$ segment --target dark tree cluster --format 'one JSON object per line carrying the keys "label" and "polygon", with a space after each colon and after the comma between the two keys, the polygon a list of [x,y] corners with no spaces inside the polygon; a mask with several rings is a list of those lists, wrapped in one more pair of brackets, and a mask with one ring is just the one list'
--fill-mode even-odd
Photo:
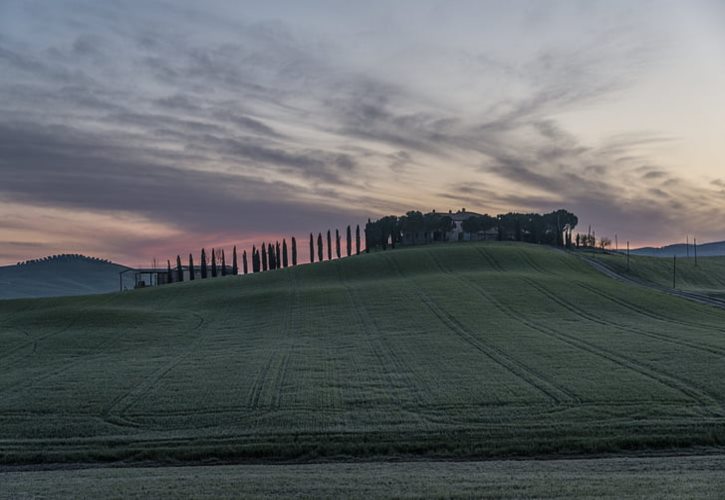
{"label": "dark tree cluster", "polygon": [[[460,235],[466,233],[474,239],[483,239],[490,235],[501,241],[517,241],[566,247],[572,247],[572,231],[578,223],[577,215],[562,209],[545,214],[531,213],[508,213],[495,216],[485,215],[473,215],[459,218],[460,224]],[[386,216],[374,221],[369,220],[365,227],[366,251],[373,247],[385,250],[389,247],[393,249],[399,244],[413,245],[438,241],[448,241],[456,226],[451,215],[433,212],[425,214],[418,211],[410,211],[402,216]]]}
{"label": "dark tree cluster", "polygon": [[59,254],[40,258],[17,262],[16,266],[26,266],[34,264],[53,262],[79,262],[98,263],[113,264],[110,260],[87,256],[80,254]]}

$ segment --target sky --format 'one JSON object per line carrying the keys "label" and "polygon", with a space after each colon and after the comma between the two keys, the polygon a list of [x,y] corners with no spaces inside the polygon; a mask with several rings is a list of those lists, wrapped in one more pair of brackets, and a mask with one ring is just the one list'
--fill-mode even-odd
{"label": "sky", "polygon": [[0,4],[0,265],[56,253],[83,253],[137,266],[198,251],[202,247],[249,248],[251,244],[364,223],[367,219],[414,210],[466,210],[487,213],[568,209],[580,216],[579,229],[640,245],[659,245],[694,237],[703,242],[725,238],[725,0],[651,1],[430,1],[191,1],[3,0]]}

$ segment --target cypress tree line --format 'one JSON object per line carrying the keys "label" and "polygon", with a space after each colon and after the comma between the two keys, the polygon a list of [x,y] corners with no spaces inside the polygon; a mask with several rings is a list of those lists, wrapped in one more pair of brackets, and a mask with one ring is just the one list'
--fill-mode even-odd
{"label": "cypress tree line", "polygon": [[262,270],[263,272],[268,270],[267,253],[267,249],[265,244],[263,241],[261,249],[261,256]]}
{"label": "cypress tree line", "polygon": [[292,256],[292,266],[296,266],[297,264],[297,249],[296,238],[292,236],[291,242],[291,246],[292,246],[291,250]]}
{"label": "cypress tree line", "polygon": [[237,258],[237,251],[236,244],[233,248],[233,256],[232,271],[232,275],[236,276],[239,272]]}
{"label": "cypress tree line", "polygon": [[216,279],[217,275],[217,270],[216,257],[215,250],[216,249],[212,248],[211,259],[211,277]]}
{"label": "cypress tree line", "polygon": [[195,278],[195,271],[193,259],[193,256],[190,252],[189,257],[189,270],[190,280],[194,280]]}
{"label": "cypress tree line", "polygon": [[331,233],[329,229],[328,228],[327,235],[327,247],[328,253],[327,251],[328,256],[328,260],[332,260],[332,248]]}
{"label": "cypress tree line", "polygon": [[310,255],[310,263],[314,263],[314,244],[313,235],[314,234],[310,233],[309,245]]}
{"label": "cypress tree line", "polygon": [[282,266],[285,268],[289,267],[288,266],[288,250],[287,246],[286,239],[283,239],[282,250]]}
{"label": "cypress tree line", "polygon": [[221,259],[221,274],[222,276],[226,276],[227,269],[226,264],[225,257],[225,253],[223,249],[222,248]]}
{"label": "cypress tree line", "polygon": [[276,268],[278,269],[282,267],[281,251],[280,244],[277,240],[276,245],[275,256]]}
{"label": "cypress tree line", "polygon": [[167,279],[168,283],[172,283],[173,281],[173,274],[171,269],[170,260],[167,260]]}
{"label": "cypress tree line", "polygon": [[360,255],[361,245],[360,228],[359,223],[356,227],[356,255]]}
{"label": "cypress tree line", "polygon": [[183,270],[180,257],[181,256],[177,255],[177,277],[179,282],[183,282],[184,281],[183,276]]}
{"label": "cypress tree line", "polygon": [[273,244],[269,244],[267,247],[268,253],[268,270],[272,270],[276,269],[276,261],[275,248]]}
{"label": "cypress tree line", "polygon": [[243,268],[243,272],[245,275],[248,274],[248,269],[247,254],[245,249],[243,252],[242,260]]}
{"label": "cypress tree line", "polygon": [[351,227],[352,226],[348,225],[346,231],[346,249],[347,257],[351,256],[352,249],[351,232]]}
{"label": "cypress tree line", "polygon": [[341,246],[339,230],[337,229],[335,230],[336,242],[336,255],[339,260],[341,257]]}
{"label": "cypress tree line", "polygon": [[207,277],[207,260],[205,250],[206,249],[202,248],[201,253],[201,279],[206,279]]}
{"label": "cypress tree line", "polygon": [[323,260],[323,245],[322,234],[318,232],[318,239],[317,243],[318,249],[318,261],[322,262]]}

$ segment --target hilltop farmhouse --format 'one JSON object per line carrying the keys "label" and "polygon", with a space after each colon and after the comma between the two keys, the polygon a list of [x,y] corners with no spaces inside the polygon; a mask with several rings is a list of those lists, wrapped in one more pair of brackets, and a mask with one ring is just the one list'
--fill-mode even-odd
{"label": "hilltop farmhouse", "polygon": [[448,216],[453,220],[453,229],[446,234],[446,241],[467,241],[496,240],[498,237],[498,228],[492,228],[474,233],[464,231],[463,226],[463,222],[473,217],[481,217],[484,215],[474,212],[470,212],[463,208],[454,213],[449,211]]}

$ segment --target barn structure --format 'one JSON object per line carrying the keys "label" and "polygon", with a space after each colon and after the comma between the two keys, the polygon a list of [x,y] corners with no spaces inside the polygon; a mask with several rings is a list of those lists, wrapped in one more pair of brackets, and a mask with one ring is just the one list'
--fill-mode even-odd
{"label": "barn structure", "polygon": [[[171,280],[169,280],[168,268],[131,268],[123,270],[119,274],[119,283],[120,291],[141,288],[157,286],[179,281],[177,278],[177,267],[171,268]],[[190,281],[190,272],[188,266],[182,266],[183,277],[183,281]],[[200,269],[195,267],[194,278],[201,279],[201,273]]]}

